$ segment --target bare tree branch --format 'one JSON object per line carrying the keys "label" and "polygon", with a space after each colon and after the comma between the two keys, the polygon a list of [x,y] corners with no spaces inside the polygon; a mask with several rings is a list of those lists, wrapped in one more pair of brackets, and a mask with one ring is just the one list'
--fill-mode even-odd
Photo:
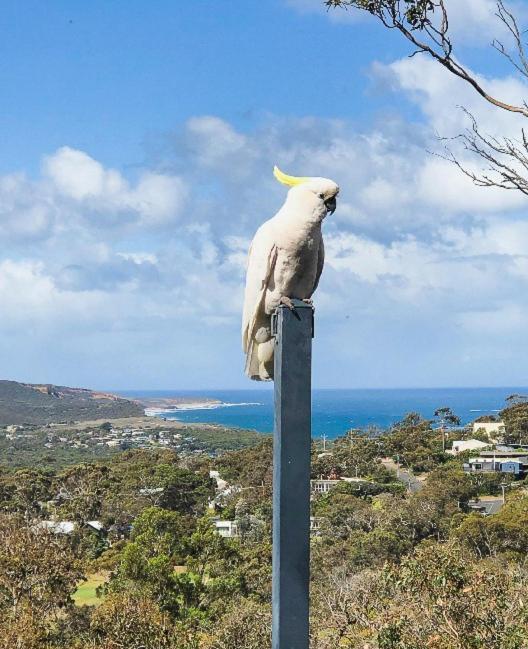
{"label": "bare tree branch", "polygon": [[[513,105],[489,94],[473,74],[469,71],[455,58],[453,44],[448,33],[449,23],[445,0],[324,0],[328,8],[353,8],[365,11],[379,19],[386,28],[398,30],[414,47],[411,58],[420,52],[428,55],[457,77],[467,82],[489,103],[501,109],[528,117],[528,104],[525,100],[521,105]],[[478,186],[516,190],[528,196],[528,140],[524,128],[518,141],[506,136],[496,137],[482,133],[474,116],[463,108],[470,121],[470,127],[454,138],[439,138],[444,144],[444,152],[436,155],[453,163]],[[506,6],[504,0],[497,0],[496,18],[506,29],[513,41],[513,52],[497,39],[492,40],[492,47],[509,62],[524,80],[528,79],[528,58],[523,40],[524,34],[512,12]],[[485,162],[485,168],[478,172],[471,169],[454,153],[447,141],[462,144],[462,150],[477,156]]]}
{"label": "bare tree branch", "polygon": [[[478,186],[487,187],[499,187],[503,189],[517,190],[528,196],[528,179],[521,172],[528,172],[528,141],[523,129],[522,134],[522,140],[517,142],[507,137],[500,139],[482,134],[473,115],[463,108],[471,121],[471,127],[451,140],[462,142],[464,150],[477,155],[487,163],[487,169],[479,173],[474,172],[461,163],[447,144],[443,154],[434,154],[453,163]],[[438,138],[446,143],[449,138]],[[506,157],[508,163],[504,162]]]}
{"label": "bare tree branch", "polygon": [[[476,78],[460,63],[453,56],[453,46],[448,34],[449,22],[444,0],[324,0],[324,4],[329,8],[346,8],[351,7],[365,11],[378,18],[386,28],[398,30],[416,47],[417,51],[426,53],[452,73],[472,86],[486,101],[499,108],[528,117],[528,108],[525,103],[521,106],[508,103],[489,94]],[[519,29],[515,18],[505,7],[502,0],[497,1],[497,15],[514,37],[520,63],[513,64],[523,75],[528,76],[528,67]],[[497,40],[496,49],[513,63],[513,59]]]}

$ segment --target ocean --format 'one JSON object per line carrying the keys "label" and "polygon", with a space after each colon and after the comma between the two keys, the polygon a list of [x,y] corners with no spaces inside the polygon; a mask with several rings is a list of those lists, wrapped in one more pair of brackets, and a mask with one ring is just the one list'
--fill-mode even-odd
{"label": "ocean", "polygon": [[[483,415],[496,414],[505,406],[505,398],[512,393],[527,394],[528,388],[506,387],[502,388],[438,388],[416,389],[324,389],[314,390],[312,396],[312,433],[315,438],[324,434],[329,438],[335,438],[351,428],[365,429],[372,426],[386,428],[400,420],[409,412],[417,412],[426,418],[432,418],[436,408],[448,406],[460,417],[464,425]],[[273,389],[254,389],[250,390],[156,391],[122,391],[118,393],[129,398],[156,398],[187,397],[194,399],[208,398],[220,401],[218,405],[199,405],[175,411],[163,412],[160,416],[189,423],[211,423],[266,432],[273,431]]]}

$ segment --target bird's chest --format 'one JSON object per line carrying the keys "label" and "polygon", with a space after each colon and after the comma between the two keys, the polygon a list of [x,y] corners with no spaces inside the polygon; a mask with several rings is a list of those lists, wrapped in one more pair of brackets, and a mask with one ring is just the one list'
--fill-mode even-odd
{"label": "bird's chest", "polygon": [[301,298],[310,296],[313,290],[317,269],[317,262],[321,237],[316,234],[296,238],[292,237],[283,241],[279,242],[275,273],[275,282],[282,295],[291,295]]}

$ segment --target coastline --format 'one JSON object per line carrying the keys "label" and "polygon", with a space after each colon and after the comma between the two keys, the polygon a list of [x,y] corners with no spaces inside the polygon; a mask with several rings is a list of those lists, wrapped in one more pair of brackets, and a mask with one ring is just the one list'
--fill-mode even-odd
{"label": "coastline", "polygon": [[218,400],[209,400],[205,401],[197,401],[179,402],[176,404],[151,405],[145,407],[145,415],[151,417],[163,417],[163,415],[171,415],[175,413],[202,410],[214,410],[220,408],[228,408],[246,406],[261,406],[261,402],[244,402],[238,403],[230,402],[226,402]]}
{"label": "coastline", "polygon": [[145,416],[160,416],[164,414],[168,414],[180,411],[197,410],[212,409],[221,406],[223,402],[217,401],[205,401],[199,402],[185,402],[172,405],[157,405],[148,406],[142,403],[145,407]]}
{"label": "coastline", "polygon": [[[375,389],[326,390],[314,389],[312,393],[312,436],[318,437],[324,434],[329,439],[342,435],[349,429],[360,430],[375,428],[385,430],[404,418],[407,413],[416,412],[426,419],[433,418],[435,410],[442,406],[449,406],[461,419],[463,424],[471,423],[478,415],[497,414],[506,404],[506,398],[513,393],[528,393],[528,388],[506,388],[481,388]],[[273,391],[266,388],[246,390],[150,391],[121,393],[121,396],[141,402],[150,416],[191,425],[209,424],[268,433],[272,431],[274,424]]]}

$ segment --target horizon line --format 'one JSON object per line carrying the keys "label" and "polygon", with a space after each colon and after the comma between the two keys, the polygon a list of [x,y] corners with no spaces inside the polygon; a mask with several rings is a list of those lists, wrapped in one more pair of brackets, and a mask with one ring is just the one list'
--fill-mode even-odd
{"label": "horizon line", "polygon": [[[524,386],[520,385],[475,385],[453,386],[442,385],[440,386],[400,386],[378,387],[312,387],[312,391],[368,391],[391,390],[395,391],[402,390],[487,390],[493,389],[500,390],[513,390],[524,389],[528,390],[528,385]],[[255,391],[273,391],[273,386],[271,383],[268,388],[264,383],[262,386],[254,387],[214,387],[192,388],[97,388],[103,392],[184,392],[197,392],[204,391],[227,392],[244,391],[248,392]]]}

